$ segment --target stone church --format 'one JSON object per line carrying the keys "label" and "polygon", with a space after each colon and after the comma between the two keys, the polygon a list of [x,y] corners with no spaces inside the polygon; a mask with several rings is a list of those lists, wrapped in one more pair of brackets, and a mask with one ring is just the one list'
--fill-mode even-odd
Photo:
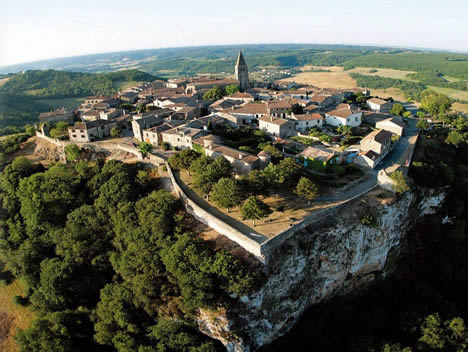
{"label": "stone church", "polygon": [[242,50],[240,50],[239,53],[235,67],[235,76],[236,78],[239,82],[240,89],[241,91],[245,91],[249,89],[250,87],[248,72],[248,68],[242,53]]}

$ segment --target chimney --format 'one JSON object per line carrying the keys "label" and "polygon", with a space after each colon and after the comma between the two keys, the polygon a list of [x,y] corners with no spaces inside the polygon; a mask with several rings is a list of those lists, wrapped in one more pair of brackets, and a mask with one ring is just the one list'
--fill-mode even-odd
{"label": "chimney", "polygon": [[243,158],[243,154],[241,153],[239,153],[239,159],[242,159]]}
{"label": "chimney", "polygon": [[231,107],[232,112],[233,111],[235,110],[234,105]]}
{"label": "chimney", "polygon": [[273,121],[273,117],[274,116],[270,115],[270,121]]}

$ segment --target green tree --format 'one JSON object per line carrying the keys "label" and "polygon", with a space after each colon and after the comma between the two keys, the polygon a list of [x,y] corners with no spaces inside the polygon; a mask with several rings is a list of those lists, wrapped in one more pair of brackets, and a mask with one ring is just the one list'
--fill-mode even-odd
{"label": "green tree", "polygon": [[64,149],[66,156],[67,160],[72,162],[77,161],[80,159],[81,155],[81,149],[75,144],[67,144]]}
{"label": "green tree", "polygon": [[34,126],[30,125],[26,125],[25,128],[25,133],[29,136],[34,136],[35,134],[35,130]]}
{"label": "green tree", "polygon": [[208,100],[218,100],[225,96],[226,95],[226,91],[224,87],[216,86],[215,86],[209,90],[203,95],[203,99]]}
{"label": "green tree", "polygon": [[430,127],[430,125],[427,119],[419,119],[416,124],[416,127],[419,129],[424,130],[428,130]]}
{"label": "green tree", "polygon": [[117,126],[116,126],[112,128],[110,132],[110,135],[114,138],[120,137],[120,136],[122,132],[121,128]]}
{"label": "green tree", "polygon": [[61,138],[67,135],[68,135],[68,129],[69,125],[68,123],[63,121],[60,121],[56,123],[55,127],[50,130],[50,133],[51,137],[56,138]]}
{"label": "green tree", "polygon": [[392,110],[391,108],[390,112],[392,115],[402,116],[403,114],[406,110],[401,104],[397,103],[395,103],[394,105],[393,103]]}
{"label": "green tree", "polygon": [[149,153],[150,153],[153,148],[152,144],[144,142],[141,142],[138,146],[139,151],[141,152],[143,157],[144,157]]}
{"label": "green tree", "polygon": [[226,94],[231,95],[236,93],[240,91],[240,89],[238,85],[228,85],[227,87],[226,85],[225,91],[226,89]]}
{"label": "green tree", "polygon": [[233,178],[221,178],[213,187],[211,194],[211,199],[221,207],[227,208],[227,212],[229,213],[229,208],[233,208],[241,203],[243,199],[243,191],[239,181]]}
{"label": "green tree", "polygon": [[200,158],[201,154],[196,151],[192,149],[187,148],[178,153],[174,154],[170,157],[168,161],[170,165],[172,168],[189,170],[190,172],[190,167],[193,162],[197,159]]}
{"label": "green tree", "polygon": [[245,202],[241,208],[241,212],[243,219],[249,219],[253,220],[253,226],[255,226],[255,221],[266,217],[272,213],[272,211],[268,205],[255,196],[250,196]]}
{"label": "green tree", "polygon": [[464,135],[457,131],[450,131],[445,141],[446,144],[451,144],[456,147],[458,148],[460,145],[461,144],[465,142],[465,140]]}
{"label": "green tree", "polygon": [[310,205],[310,201],[316,198],[319,194],[317,185],[311,180],[310,179],[305,177],[301,177],[296,187],[295,192],[297,195],[307,200],[309,205]]}
{"label": "green tree", "polygon": [[450,110],[452,104],[450,98],[442,94],[440,94],[430,90],[429,90],[422,93],[421,103],[420,107],[435,117],[442,118],[443,115]]}
{"label": "green tree", "polygon": [[423,118],[425,117],[425,113],[423,111],[419,110],[416,112],[416,116],[419,118]]}
{"label": "green tree", "polygon": [[342,134],[345,135],[351,135],[352,133],[352,127],[350,126],[340,125],[342,126],[337,127],[337,131]]}
{"label": "green tree", "polygon": [[403,113],[403,117],[407,118],[411,117],[411,112],[410,111],[406,111]]}
{"label": "green tree", "polygon": [[406,178],[404,174],[401,170],[396,170],[398,171],[394,171],[390,176],[391,180],[393,181],[392,186],[396,193],[403,193],[409,190],[409,187],[406,181]]}

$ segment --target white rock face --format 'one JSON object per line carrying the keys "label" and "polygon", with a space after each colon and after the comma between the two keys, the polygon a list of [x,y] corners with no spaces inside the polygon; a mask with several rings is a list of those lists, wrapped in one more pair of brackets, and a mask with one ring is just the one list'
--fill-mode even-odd
{"label": "white rock face", "polygon": [[[274,260],[269,263],[267,277],[262,287],[249,297],[241,297],[228,311],[218,312],[199,312],[198,323],[201,331],[221,341],[230,352],[251,351],[258,347],[269,343],[292,328],[307,308],[338,295],[343,295],[369,284],[377,278],[384,277],[391,269],[391,259],[399,255],[402,240],[418,215],[434,213],[444,200],[445,194],[433,194],[422,200],[418,207],[415,194],[408,192],[401,199],[390,205],[384,205],[375,198],[367,196],[340,210],[333,216],[323,219],[300,232],[284,243],[273,256]],[[376,226],[366,226],[361,224],[360,220],[364,214],[371,214],[376,220]]]}

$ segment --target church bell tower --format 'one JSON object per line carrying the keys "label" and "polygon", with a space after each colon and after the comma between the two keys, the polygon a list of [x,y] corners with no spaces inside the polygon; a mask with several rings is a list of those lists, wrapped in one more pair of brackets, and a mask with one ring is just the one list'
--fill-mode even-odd
{"label": "church bell tower", "polygon": [[245,91],[249,89],[250,87],[249,79],[248,74],[248,68],[244,58],[241,50],[240,49],[239,53],[235,67],[235,76],[238,81],[239,81],[240,89],[241,91]]}

